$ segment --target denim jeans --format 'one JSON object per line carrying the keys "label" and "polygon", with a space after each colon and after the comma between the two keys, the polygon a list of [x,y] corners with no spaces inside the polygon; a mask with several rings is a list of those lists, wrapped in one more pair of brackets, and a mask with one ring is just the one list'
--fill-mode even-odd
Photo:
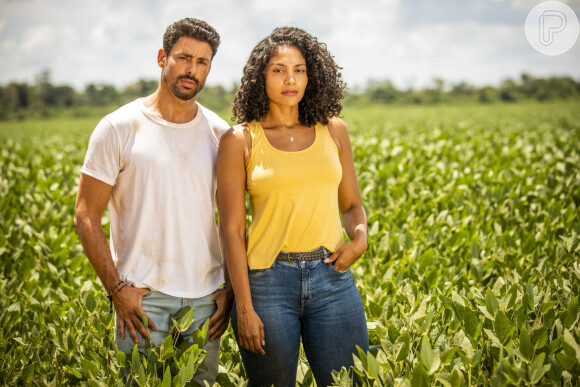
{"label": "denim jeans", "polygon": [[[182,333],[183,336],[190,339],[193,331],[200,328],[215,311],[216,307],[215,299],[213,294],[198,298],[182,298],[174,297],[155,291],[151,291],[142,298],[142,307],[145,312],[154,323],[156,327],[155,331],[149,330],[152,344],[159,345],[169,334],[173,325],[171,319],[170,315],[174,314],[184,307],[188,305],[192,307],[194,312],[194,320],[188,330]],[[195,377],[194,381],[200,385],[204,385],[203,381],[207,380],[210,385],[214,383],[218,371],[220,339],[207,343],[203,349],[207,352],[204,363],[208,367],[207,371]],[[125,338],[123,341],[119,335],[116,317],[115,320],[115,340],[118,349],[126,354],[130,360],[130,355],[135,345],[126,327],[125,330]],[[139,339],[138,350],[143,353],[143,348],[145,341],[141,335],[137,332]]]}
{"label": "denim jeans", "polygon": [[[337,271],[332,264],[318,260],[306,262],[287,262],[277,261],[268,269],[248,271],[253,307],[264,324],[265,340],[265,355],[254,354],[240,346],[240,351],[250,386],[274,386],[278,387],[295,386],[300,343],[301,339],[309,363],[318,386],[322,387],[334,383],[330,372],[344,367],[348,368],[353,365],[353,353],[357,354],[356,345],[367,351],[369,347],[365,313],[361,299],[349,270],[342,272]],[[234,332],[238,340],[236,307],[234,302],[231,318]]]}

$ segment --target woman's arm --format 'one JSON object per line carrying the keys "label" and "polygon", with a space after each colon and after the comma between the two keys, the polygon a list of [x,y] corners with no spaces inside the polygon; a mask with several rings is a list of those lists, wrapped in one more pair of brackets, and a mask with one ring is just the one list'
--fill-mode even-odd
{"label": "woman's arm", "polygon": [[339,185],[338,194],[339,208],[341,212],[344,226],[350,240],[331,255],[325,262],[331,262],[335,261],[334,265],[337,270],[344,271],[348,269],[352,264],[356,260],[366,251],[367,245],[367,223],[366,214],[363,206],[355,170],[350,140],[346,125],[341,119],[335,117],[330,120],[328,127],[330,133],[338,147],[340,161],[342,168],[342,179]]}
{"label": "woman's arm", "polygon": [[219,220],[223,230],[227,268],[234,292],[238,319],[238,336],[241,346],[257,354],[264,354],[263,345],[265,345],[263,324],[253,308],[249,283],[245,240],[246,232],[245,188],[246,176],[245,166],[249,158],[251,143],[247,128],[243,126],[236,126],[221,137],[217,159],[218,208],[219,212]]}

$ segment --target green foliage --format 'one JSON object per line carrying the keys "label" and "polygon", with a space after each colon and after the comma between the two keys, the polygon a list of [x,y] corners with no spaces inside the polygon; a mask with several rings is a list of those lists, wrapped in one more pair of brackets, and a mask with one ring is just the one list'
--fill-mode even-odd
{"label": "green foliage", "polygon": [[[580,122],[575,103],[427,107],[374,107],[345,109],[360,185],[369,223],[369,251],[351,268],[367,311],[371,351],[356,353],[354,370],[335,370],[336,386],[351,386],[354,375],[366,386],[411,385],[578,385],[580,381],[580,334],[579,329],[580,245]],[[175,317],[175,331],[158,347],[149,346],[144,355],[125,356],[114,349],[112,316],[104,292],[81,248],[72,223],[76,188],[88,138],[101,116],[87,111],[88,117],[0,123],[0,362],[0,380],[9,385],[124,385],[123,365],[139,385],[181,385],[202,368],[207,327],[195,333],[195,346],[185,351],[177,333],[190,324],[191,312],[187,309]],[[218,386],[235,386],[248,384],[231,328],[222,339]],[[297,380],[302,387],[314,384],[302,353]],[[102,219],[108,230],[107,215]]]}
{"label": "green foliage", "polygon": [[357,363],[356,370],[365,385],[409,384],[414,385],[448,385],[479,384],[488,385],[553,384],[576,385],[580,382],[578,307],[580,284],[580,210],[580,125],[574,105],[555,104],[545,108],[538,105],[412,109],[372,107],[344,112],[350,125],[356,164],[370,228],[368,253],[353,268],[369,320],[371,343],[378,352]]}

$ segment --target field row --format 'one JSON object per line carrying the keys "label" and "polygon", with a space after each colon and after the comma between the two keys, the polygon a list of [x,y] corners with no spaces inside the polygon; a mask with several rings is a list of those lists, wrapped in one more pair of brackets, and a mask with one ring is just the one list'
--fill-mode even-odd
{"label": "field row", "polygon": [[[351,269],[366,308],[372,351],[358,356],[355,369],[365,385],[514,385],[525,384],[576,385],[580,383],[580,339],[578,295],[580,288],[580,118],[573,103],[552,104],[439,107],[363,107],[343,112],[350,131],[361,190],[369,222],[369,250]],[[1,231],[0,246],[0,379],[7,384],[63,384],[124,385],[119,369],[124,360],[115,350],[112,338],[113,323],[103,290],[81,248],[72,223],[79,172],[90,133],[99,120],[95,118],[0,123],[0,158]],[[194,374],[203,360],[204,331],[200,331],[196,348],[184,352],[173,339],[150,349],[146,358],[131,357],[131,371],[141,385],[182,384]],[[245,377],[231,329],[223,338],[219,385],[244,385]],[[297,384],[314,385],[302,355]],[[348,373],[344,370],[336,374],[337,385],[349,385]],[[185,311],[176,321],[181,328],[187,325],[189,314]]]}

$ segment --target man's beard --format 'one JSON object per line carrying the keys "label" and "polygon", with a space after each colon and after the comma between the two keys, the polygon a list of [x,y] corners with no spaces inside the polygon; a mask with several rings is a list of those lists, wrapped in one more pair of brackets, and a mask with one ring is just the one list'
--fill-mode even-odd
{"label": "man's beard", "polygon": [[[185,75],[181,75],[176,78],[175,82],[171,85],[168,84],[167,79],[164,79],[166,83],[170,88],[174,95],[178,98],[186,101],[190,100],[196,96],[203,88],[203,84],[200,85],[200,81],[193,76]],[[180,86],[180,79],[187,79],[192,81],[196,84],[195,88],[186,89]]]}

